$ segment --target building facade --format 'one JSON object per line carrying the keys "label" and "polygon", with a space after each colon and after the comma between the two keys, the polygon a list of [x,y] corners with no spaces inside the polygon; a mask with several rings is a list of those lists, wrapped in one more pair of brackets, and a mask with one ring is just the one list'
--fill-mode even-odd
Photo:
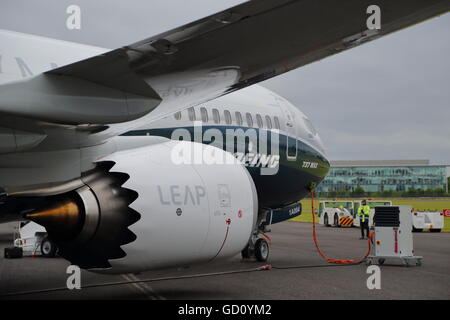
{"label": "building facade", "polygon": [[362,187],[367,192],[397,191],[402,192],[407,191],[412,188],[419,190],[425,190],[441,188],[448,192],[447,175],[447,165],[430,165],[428,160],[378,160],[368,161],[365,160],[361,161],[331,161],[331,168],[329,174],[319,186],[316,191],[321,192],[341,191],[352,192],[358,187]]}

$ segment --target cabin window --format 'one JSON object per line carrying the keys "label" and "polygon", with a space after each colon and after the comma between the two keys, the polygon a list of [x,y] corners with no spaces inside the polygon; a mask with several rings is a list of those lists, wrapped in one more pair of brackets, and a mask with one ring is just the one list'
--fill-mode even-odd
{"label": "cabin window", "polygon": [[269,116],[265,116],[267,127],[269,130],[272,129],[272,122],[270,117]]}
{"label": "cabin window", "polygon": [[212,111],[213,115],[213,119],[214,123],[219,124],[220,122],[220,115],[218,110],[217,109],[213,109]]}
{"label": "cabin window", "polygon": [[177,112],[174,114],[174,118],[177,120],[181,120],[182,115],[181,112]]}
{"label": "cabin window", "polygon": [[242,114],[239,112],[235,112],[236,122],[238,126],[242,126],[243,122]]}
{"label": "cabin window", "polygon": [[231,125],[232,124],[232,120],[231,113],[227,110],[224,111],[225,121],[227,125]]}
{"label": "cabin window", "polygon": [[262,118],[260,114],[257,114],[256,116],[257,124],[258,128],[263,128],[263,122]]}
{"label": "cabin window", "polygon": [[250,113],[246,113],[246,119],[248,127],[253,127],[253,119],[251,114]]}
{"label": "cabin window", "polygon": [[203,123],[207,123],[208,121],[208,112],[206,108],[202,107],[200,110],[201,114],[201,118]]}
{"label": "cabin window", "polygon": [[280,130],[280,125],[279,118],[275,116],[274,119],[274,124],[276,129]]}
{"label": "cabin window", "polygon": [[196,119],[195,109],[192,107],[188,109],[188,116],[190,121],[195,121]]}

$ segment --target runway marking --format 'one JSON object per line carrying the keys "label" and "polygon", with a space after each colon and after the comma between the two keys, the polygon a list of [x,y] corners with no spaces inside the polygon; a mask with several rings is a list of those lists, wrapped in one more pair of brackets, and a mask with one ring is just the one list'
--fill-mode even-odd
{"label": "runway marking", "polygon": [[[147,299],[152,300],[165,300],[165,298],[159,295],[146,283],[138,282],[140,283],[130,283],[131,287],[132,286],[145,295]],[[125,274],[121,276],[127,281],[138,281],[140,280],[136,275],[132,274]]]}

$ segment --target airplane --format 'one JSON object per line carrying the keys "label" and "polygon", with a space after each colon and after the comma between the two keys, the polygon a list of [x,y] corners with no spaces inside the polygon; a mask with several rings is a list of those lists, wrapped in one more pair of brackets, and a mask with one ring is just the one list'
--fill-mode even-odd
{"label": "airplane", "polygon": [[31,220],[45,227],[60,256],[79,267],[101,273],[130,273],[210,262],[240,254],[263,261],[268,259],[269,248],[264,236],[268,226],[301,213],[299,202],[326,176],[330,166],[318,134],[307,117],[282,97],[256,84],[262,81],[447,12],[450,6],[449,0],[405,1],[377,1],[382,13],[381,29],[367,30],[367,9],[372,3],[364,0],[334,1],[262,0],[249,1],[205,18],[124,47],[111,50],[9,31],[0,31],[0,222]]}

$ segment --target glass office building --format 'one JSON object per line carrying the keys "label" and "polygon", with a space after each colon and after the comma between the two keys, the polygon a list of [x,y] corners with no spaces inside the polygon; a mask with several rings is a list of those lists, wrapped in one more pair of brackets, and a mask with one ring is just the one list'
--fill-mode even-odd
{"label": "glass office building", "polygon": [[331,161],[331,168],[329,174],[325,179],[318,187],[317,192],[344,191],[350,192],[359,186],[367,192],[398,191],[407,191],[411,188],[423,190],[442,188],[448,192],[447,177],[447,165],[430,165],[428,160],[375,160],[373,161]]}

